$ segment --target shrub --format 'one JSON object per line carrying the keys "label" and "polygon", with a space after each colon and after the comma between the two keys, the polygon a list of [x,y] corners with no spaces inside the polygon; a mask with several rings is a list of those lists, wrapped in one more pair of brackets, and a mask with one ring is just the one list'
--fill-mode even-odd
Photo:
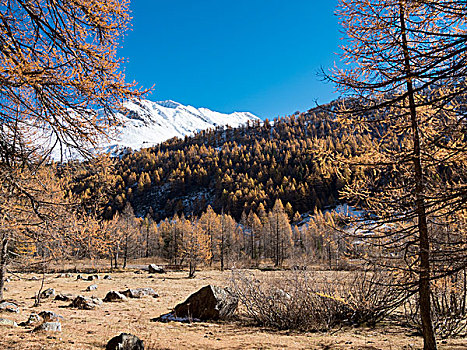
{"label": "shrub", "polygon": [[325,331],[344,324],[376,323],[399,304],[403,297],[403,293],[390,292],[388,285],[378,282],[385,278],[375,271],[369,272],[336,272],[326,273],[302,271],[282,271],[274,273],[268,277],[259,277],[251,272],[235,271],[232,274],[231,284],[245,310],[246,314],[258,324],[279,329],[291,329],[311,331]]}

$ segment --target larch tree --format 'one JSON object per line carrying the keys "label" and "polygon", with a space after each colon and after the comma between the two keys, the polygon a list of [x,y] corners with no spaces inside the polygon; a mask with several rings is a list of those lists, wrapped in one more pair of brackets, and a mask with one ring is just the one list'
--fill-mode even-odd
{"label": "larch tree", "polygon": [[[14,202],[17,209],[21,207],[31,214],[26,216],[29,221],[29,226],[38,225],[40,220],[50,226],[55,215],[44,215],[40,208],[48,206],[41,197],[49,189],[44,186],[46,182],[38,180],[39,169],[54,150],[63,156],[68,149],[88,156],[88,147],[97,145],[101,137],[107,136],[111,126],[118,122],[115,112],[124,99],[141,96],[141,92],[134,89],[135,84],[126,84],[120,66],[121,60],[117,58],[118,42],[129,26],[129,0],[68,1],[64,0],[13,0],[0,3],[0,188],[1,198],[0,215],[2,219],[1,236],[3,257],[8,251],[8,244],[13,239],[12,234],[24,230],[24,214],[20,220],[13,216],[8,204]],[[0,280],[4,279],[4,268],[0,268]]]}
{"label": "larch tree", "polygon": [[[327,78],[337,84],[344,97],[338,112],[339,121],[356,133],[369,133],[369,124],[380,133],[379,141],[369,147],[361,145],[354,163],[365,170],[363,176],[359,177],[343,191],[343,197],[363,206],[372,214],[371,228],[367,227],[362,239],[375,238],[381,248],[385,248],[387,259],[374,259],[389,268],[394,268],[394,252],[398,252],[407,267],[402,269],[408,275],[409,283],[405,287],[418,292],[424,349],[429,350],[437,348],[432,321],[430,295],[432,280],[466,268],[466,231],[453,224],[460,217],[466,217],[467,125],[464,105],[467,97],[467,2],[446,0],[339,0],[338,11],[345,34],[342,57],[347,66],[343,69],[336,68]],[[436,227],[446,227],[445,235],[433,235]]]}
{"label": "larch tree", "polygon": [[276,267],[281,266],[284,260],[287,256],[292,246],[292,233],[291,226],[289,222],[289,218],[281,201],[277,199],[272,210],[269,212],[267,224],[264,226],[269,229],[270,242],[272,249],[272,258]]}
{"label": "larch tree", "polygon": [[182,229],[184,230],[182,245],[182,254],[187,261],[189,266],[189,273],[188,278],[192,278],[195,277],[196,269],[200,263],[211,261],[211,236],[205,232],[205,226],[201,224],[199,220],[195,221],[184,220]]}

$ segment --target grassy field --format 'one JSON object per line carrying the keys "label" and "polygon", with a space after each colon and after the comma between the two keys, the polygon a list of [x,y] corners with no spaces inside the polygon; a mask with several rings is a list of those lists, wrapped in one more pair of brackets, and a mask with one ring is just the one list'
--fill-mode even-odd
{"label": "grassy field", "polygon": [[[161,296],[157,298],[147,297],[140,299],[133,299],[120,303],[105,303],[98,310],[79,310],[65,307],[70,303],[46,299],[37,307],[33,307],[35,294],[40,287],[41,281],[30,279],[34,276],[40,279],[40,274],[20,274],[9,277],[11,281],[7,284],[6,299],[16,302],[21,308],[20,314],[0,313],[0,317],[11,319],[17,322],[26,321],[30,313],[46,310],[53,311],[64,317],[62,324],[62,332],[54,333],[32,333],[31,329],[0,326],[0,349],[103,349],[110,338],[123,332],[135,334],[144,340],[147,349],[356,349],[374,350],[379,349],[420,349],[422,344],[420,337],[410,335],[410,330],[399,327],[380,326],[374,329],[366,328],[343,328],[331,333],[303,333],[269,330],[249,324],[241,316],[229,322],[184,324],[176,322],[164,323],[151,322],[150,319],[165,313],[203,286],[210,284],[225,286],[229,284],[230,272],[210,271],[198,272],[195,279],[186,279],[187,272],[171,272],[161,275],[138,274],[133,271],[111,273],[112,280],[84,281],[76,279],[76,273],[69,278],[57,278],[58,273],[46,275],[44,288],[55,288],[58,293],[79,294],[103,298],[108,291],[142,287],[151,287]],[[467,341],[463,339],[452,339],[440,344],[440,349],[455,350],[467,349]],[[98,284],[98,289],[91,292],[84,292],[87,286],[94,283]],[[257,272],[272,275],[277,272]]]}

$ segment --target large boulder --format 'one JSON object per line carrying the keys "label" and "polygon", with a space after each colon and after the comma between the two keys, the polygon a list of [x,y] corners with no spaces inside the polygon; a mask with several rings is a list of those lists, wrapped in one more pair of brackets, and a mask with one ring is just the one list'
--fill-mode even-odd
{"label": "large boulder", "polygon": [[149,266],[148,264],[148,269],[149,273],[165,273],[165,272],[164,268],[155,264],[150,264]]}
{"label": "large boulder", "polygon": [[62,331],[61,324],[59,321],[55,321],[53,322],[45,322],[36,327],[33,331],[36,332],[40,331],[51,332],[60,332]]}
{"label": "large boulder", "polygon": [[121,334],[111,339],[106,346],[106,350],[144,350],[144,344],[142,340],[135,336],[131,334],[125,333],[121,333]]}
{"label": "large boulder", "polygon": [[0,303],[0,312],[5,312],[18,313],[20,312],[19,307],[15,304],[11,302],[7,302],[5,301]]}
{"label": "large boulder", "polygon": [[158,297],[158,294],[151,288],[147,287],[145,288],[141,288],[129,289],[119,292],[129,298],[141,298],[145,296],[149,296]]}
{"label": "large boulder", "polygon": [[103,302],[100,298],[94,297],[87,297],[79,295],[71,302],[70,307],[74,307],[79,309],[88,310],[92,310],[97,308],[101,306]]}
{"label": "large boulder", "polygon": [[18,326],[15,321],[3,318],[0,318],[0,326],[18,327],[16,326]]}
{"label": "large boulder", "polygon": [[105,302],[117,302],[126,301],[127,299],[127,297],[119,292],[115,291],[109,291],[103,300]]}
{"label": "large boulder", "polygon": [[168,321],[215,320],[228,318],[233,315],[238,305],[238,299],[228,288],[224,288],[208,285],[191,295],[185,302],[177,305],[171,313],[163,315],[158,318],[154,319],[154,321]]}

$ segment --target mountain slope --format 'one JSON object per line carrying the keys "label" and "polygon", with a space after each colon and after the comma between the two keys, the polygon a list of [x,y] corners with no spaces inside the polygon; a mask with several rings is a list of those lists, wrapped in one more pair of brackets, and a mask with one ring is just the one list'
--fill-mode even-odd
{"label": "mountain slope", "polygon": [[190,106],[185,106],[181,104],[170,100],[164,101],[154,102],[147,100],[136,100],[132,101],[127,101],[124,105],[125,112],[121,116],[123,123],[116,131],[111,140],[102,145],[104,151],[112,151],[116,148],[122,148],[126,147],[136,150],[147,147],[151,147],[174,137],[184,138],[202,130],[228,125],[232,127],[237,127],[250,121],[259,120],[259,118],[248,112],[236,112],[229,114],[225,114],[213,111],[206,108],[197,108]]}

